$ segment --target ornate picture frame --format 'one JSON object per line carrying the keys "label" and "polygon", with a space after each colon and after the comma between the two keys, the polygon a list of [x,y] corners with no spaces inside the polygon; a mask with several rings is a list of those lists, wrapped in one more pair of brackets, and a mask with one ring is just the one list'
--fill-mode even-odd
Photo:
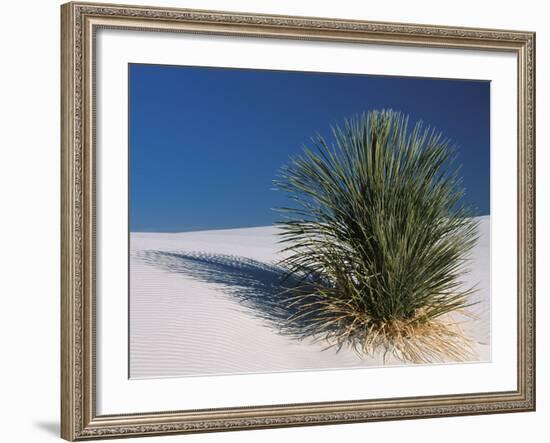
{"label": "ornate picture frame", "polygon": [[[62,108],[61,120],[62,160],[61,195],[62,282],[61,307],[61,436],[68,441],[107,438],[313,425],[529,411],[535,411],[535,34],[531,32],[372,22],[334,19],[260,15],[256,14],[70,2],[61,6],[62,38],[61,42]],[[95,68],[96,34],[99,29],[197,34],[348,43],[447,49],[466,49],[512,53],[517,57],[517,299],[517,390],[375,399],[203,409],[158,411],[147,413],[128,411],[119,414],[99,415],[97,411],[96,336],[96,252],[97,244],[96,221],[96,92],[97,81]]]}

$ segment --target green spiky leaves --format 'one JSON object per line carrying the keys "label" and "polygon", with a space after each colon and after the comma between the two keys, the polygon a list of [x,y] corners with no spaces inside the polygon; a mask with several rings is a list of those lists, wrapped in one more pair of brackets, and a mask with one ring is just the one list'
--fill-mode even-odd
{"label": "green spiky leaves", "polygon": [[437,321],[449,313],[467,307],[472,288],[463,288],[463,276],[467,271],[466,260],[476,241],[477,224],[462,202],[464,193],[457,168],[454,164],[455,153],[449,141],[440,133],[417,123],[409,130],[407,116],[388,110],[372,112],[347,120],[343,126],[333,128],[331,144],[319,135],[313,139],[313,144],[281,170],[275,186],[287,194],[293,203],[287,208],[281,208],[284,217],[280,222],[285,266],[294,277],[299,277],[304,284],[294,289],[294,296],[307,302],[299,304],[310,311],[296,314],[319,319],[317,326],[320,333],[340,337],[345,336],[355,340],[367,331],[396,330],[392,325],[426,325]]}

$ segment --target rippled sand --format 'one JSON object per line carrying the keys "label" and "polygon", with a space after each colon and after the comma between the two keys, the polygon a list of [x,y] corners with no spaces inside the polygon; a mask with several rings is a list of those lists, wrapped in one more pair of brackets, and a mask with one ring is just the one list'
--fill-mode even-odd
{"label": "rippled sand", "polygon": [[[276,283],[279,270],[274,264],[277,258],[276,228],[270,227],[179,233],[130,233],[130,378],[149,378],[223,374],[380,366],[384,363],[381,356],[365,359],[349,349],[326,349],[326,344],[308,339],[299,341],[281,333],[265,315],[269,310],[269,299],[276,294]],[[477,319],[466,319],[463,328],[476,342],[477,356],[474,361],[490,361],[490,217],[480,217],[480,239],[473,252],[472,271],[467,278],[467,285],[477,284],[479,290],[474,297],[479,302],[474,308]],[[265,296],[264,312],[242,301],[251,295],[261,302]],[[389,359],[385,364],[403,364]]]}

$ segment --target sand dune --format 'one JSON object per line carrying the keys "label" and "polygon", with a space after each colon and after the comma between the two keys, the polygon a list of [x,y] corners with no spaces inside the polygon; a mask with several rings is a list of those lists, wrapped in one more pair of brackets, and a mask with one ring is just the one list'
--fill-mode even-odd
{"label": "sand dune", "polygon": [[[326,344],[307,339],[296,340],[274,326],[273,320],[283,315],[273,303],[281,270],[275,265],[278,247],[274,227],[253,228],[179,233],[130,233],[130,378],[176,377],[181,376],[379,366],[384,364],[381,356],[367,359],[348,349],[326,349]],[[490,217],[480,217],[480,239],[472,255],[472,271],[467,280],[466,285],[477,284],[479,290],[474,297],[479,302],[473,309],[478,317],[474,320],[464,319],[464,329],[476,341],[477,361],[490,360]],[[388,360],[385,364],[402,364]]]}

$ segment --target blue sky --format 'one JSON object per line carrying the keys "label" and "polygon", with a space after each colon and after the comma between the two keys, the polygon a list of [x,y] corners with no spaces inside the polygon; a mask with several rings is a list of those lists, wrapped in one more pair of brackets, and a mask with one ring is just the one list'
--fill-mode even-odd
{"label": "blue sky", "polygon": [[410,123],[420,119],[441,131],[458,146],[458,161],[461,165],[467,201],[476,207],[478,214],[490,214],[490,82],[339,74],[129,64],[130,231],[172,232],[272,225],[279,215],[272,208],[289,205],[283,194],[273,190],[272,180],[291,155],[298,153],[316,132],[329,136],[330,126],[352,115],[374,109],[390,108],[410,115]]}

